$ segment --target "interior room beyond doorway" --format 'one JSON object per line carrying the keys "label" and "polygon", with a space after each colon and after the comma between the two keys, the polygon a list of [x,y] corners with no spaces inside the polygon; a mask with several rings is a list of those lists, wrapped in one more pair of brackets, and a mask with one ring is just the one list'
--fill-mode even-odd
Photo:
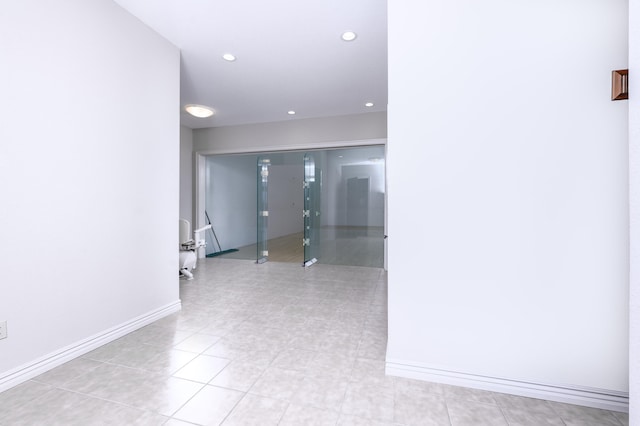
{"label": "interior room beyond doorway", "polygon": [[[215,231],[207,234],[208,256],[219,250],[238,249],[222,256],[229,258],[257,260],[258,251],[258,180],[260,176],[257,160],[268,158],[268,223],[267,230],[268,261],[304,263],[304,187],[305,171],[303,165],[304,151],[214,155],[206,157],[206,194],[205,207]],[[313,215],[319,217],[318,248],[317,263],[375,267],[383,268],[384,263],[385,149],[383,145],[309,151],[315,159],[320,198]]]}

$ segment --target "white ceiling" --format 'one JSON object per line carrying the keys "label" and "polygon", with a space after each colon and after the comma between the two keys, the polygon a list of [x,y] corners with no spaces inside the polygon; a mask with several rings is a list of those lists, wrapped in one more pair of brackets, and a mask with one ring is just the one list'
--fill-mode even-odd
{"label": "white ceiling", "polygon": [[[181,124],[193,128],[211,127],[361,113],[387,110],[387,0],[114,0],[120,5],[181,49]],[[195,119],[183,111],[184,104],[207,104],[217,112],[212,118]],[[341,41],[341,34],[349,29],[359,35],[354,42]],[[233,53],[238,59],[234,62],[222,60],[223,53]],[[365,102],[374,102],[374,107],[364,107]],[[290,109],[297,112],[292,116],[286,114]]]}

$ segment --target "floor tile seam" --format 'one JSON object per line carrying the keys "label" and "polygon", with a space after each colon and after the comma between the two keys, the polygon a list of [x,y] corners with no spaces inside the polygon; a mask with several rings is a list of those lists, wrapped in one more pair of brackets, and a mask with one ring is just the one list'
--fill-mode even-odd
{"label": "floor tile seam", "polygon": [[[143,373],[147,373],[157,377],[154,378],[161,379],[167,379],[171,378],[193,382],[201,384],[203,383],[192,380],[174,376],[173,375],[183,368],[194,360],[191,360],[177,370],[170,374],[164,374],[138,367],[133,367],[116,363],[108,362],[103,362],[103,364],[126,369],[135,370]],[[74,391],[72,392],[81,393],[71,389],[63,388],[65,390]],[[84,375],[76,377],[78,378],[84,376]],[[186,352],[192,354],[194,352]]]}
{"label": "floor tile seam", "polygon": [[198,333],[205,328],[205,326],[197,328],[190,328],[182,327],[178,325],[177,324],[175,330],[178,331],[184,332],[188,332],[192,334],[194,334]]}
{"label": "floor tile seam", "polygon": [[[174,373],[170,376],[168,377],[172,378],[191,382],[204,385],[210,385],[210,383],[220,372],[216,373],[212,378],[207,381],[206,382],[188,378],[174,375],[177,373],[182,369],[180,369]],[[212,385],[210,386],[215,386],[213,385]]]}
{"label": "floor tile seam", "polygon": [[[37,379],[38,376],[37,376],[31,379],[24,383],[33,382],[48,386],[53,389],[54,387],[55,389],[56,385],[42,381]],[[3,392],[1,394],[0,392],[0,397],[1,397]],[[13,389],[11,388],[6,391]]]}
{"label": "floor tile seam", "polygon": [[[620,425],[621,426],[625,426],[625,422],[624,424],[623,422],[616,413],[612,412],[612,414],[617,420]],[[627,414],[628,416],[628,413]],[[627,423],[628,425],[628,422]]]}
{"label": "floor tile seam", "polygon": [[[496,404],[496,405],[500,411],[500,413],[501,413],[506,425],[510,425],[510,423],[506,414],[505,413],[504,409],[499,404]],[[495,402],[497,403],[497,401]]]}
{"label": "floor tile seam", "polygon": [[[55,383],[57,384],[47,382],[42,380],[38,380],[39,375],[29,380],[31,381],[49,386],[53,388],[58,388],[64,385],[72,380],[75,380],[84,376],[90,373],[94,370],[100,367],[101,366],[96,366],[85,372],[67,380],[61,383]],[[95,362],[99,362],[102,364],[108,364],[105,362],[97,361]],[[48,371],[53,371],[55,368],[51,370]],[[41,374],[46,374],[47,372],[43,373]]]}
{"label": "floor tile seam", "polygon": [[[565,419],[565,416],[556,409],[553,404],[548,404],[552,410],[556,415],[563,423],[566,426],[566,422],[571,420],[569,419]],[[624,426],[620,420],[614,415],[609,412],[610,415],[615,418],[616,422],[621,426]],[[545,402],[552,402],[554,401],[545,400]],[[585,407],[588,408],[592,408],[590,407]],[[608,410],[604,410],[602,411],[606,411]]]}
{"label": "floor tile seam", "polygon": [[245,394],[249,394],[255,385],[266,373],[269,368],[273,365],[276,358],[284,351],[279,351],[269,362],[269,363],[263,370],[260,374],[253,382],[250,387],[249,387],[245,393]]}
{"label": "floor tile seam", "polygon": [[[206,354],[205,352],[209,350],[212,347],[216,345],[214,344],[209,347],[192,359],[183,366],[179,368],[181,369],[185,367],[189,364],[196,360],[198,358],[202,356],[204,357],[221,359],[229,361],[227,365],[232,361],[232,359],[222,356]],[[194,354],[194,352],[182,351],[183,352],[191,354]]]}
{"label": "floor tile seam", "polygon": [[447,391],[447,386],[456,388],[460,388],[467,391],[479,391],[482,393],[496,394],[494,392],[473,388],[469,388],[464,386],[454,385],[450,385],[444,384],[443,394],[445,398],[449,397],[453,399],[457,399],[463,401],[471,402],[489,406],[499,407],[502,408],[498,401],[495,397],[491,396],[492,402],[488,402],[474,399],[470,397],[463,396],[459,396],[454,394],[449,394]]}
{"label": "floor tile seam", "polygon": [[251,390],[247,391],[245,396],[248,395],[254,396],[256,397],[265,398],[289,404],[291,403],[290,398],[285,398],[268,394],[264,393],[254,392],[256,391],[252,392],[251,391]]}
{"label": "floor tile seam", "polygon": [[[503,419],[505,423],[504,424],[508,426],[510,424],[501,406],[497,404],[492,404],[486,403],[479,401],[469,401],[468,399],[458,398],[451,398],[455,400],[460,400],[464,401],[471,402],[482,405],[486,407],[498,408]],[[453,424],[451,418],[451,414],[449,404],[449,399],[445,393],[444,399],[445,405],[446,405],[450,423]]]}
{"label": "floor tile seam", "polygon": [[526,406],[519,407],[515,405],[508,402],[504,397],[512,397],[512,396],[520,398],[531,399],[537,400],[543,403],[552,413],[558,417],[561,416],[554,410],[552,406],[548,404],[549,400],[545,400],[537,398],[533,398],[516,395],[508,394],[500,392],[496,392],[500,398],[494,398],[496,404],[502,408],[507,409],[523,409],[528,411],[532,410]]}
{"label": "floor tile seam", "polygon": [[[30,404],[39,399],[43,397],[47,394],[60,388],[53,385],[33,380],[35,379],[31,379],[24,383],[28,383],[29,381],[34,382],[48,386],[49,388],[42,393],[38,393],[38,395],[31,399],[23,401],[16,406],[12,408],[12,410],[19,409]],[[0,413],[0,419],[3,417],[8,417],[9,411],[4,413]],[[8,391],[14,388],[12,388],[7,390]]]}
{"label": "floor tile seam", "polygon": [[443,398],[444,403],[445,405],[447,417],[449,422],[449,426],[453,425],[453,423],[450,412],[449,407],[447,403],[446,398]]}
{"label": "floor tile seam", "polygon": [[54,386],[55,389],[83,396],[92,399],[106,402],[118,405],[124,407],[134,409],[139,411],[153,414],[162,415],[161,413],[143,408],[138,407],[134,405],[129,404],[104,397],[82,392],[67,388]]}
{"label": "floor tile seam", "polygon": [[[205,384],[208,386],[210,386],[218,388],[246,393],[248,391],[243,391],[238,389],[234,389],[234,388],[217,385],[210,383],[214,380],[221,374],[231,365],[232,365],[234,360],[232,359],[226,358],[222,358],[230,361],[219,371]],[[257,378],[252,385],[257,381]]]}
{"label": "floor tile seam", "polygon": [[[501,410],[506,421],[509,426],[512,426],[512,422],[509,421],[509,418],[505,412],[505,410],[507,410],[513,407],[509,407],[498,405],[498,406]],[[562,424],[563,426],[567,426],[567,424],[563,418],[554,410],[553,413],[555,414],[555,418],[559,420]],[[528,415],[530,410],[527,408],[523,409],[526,410]],[[519,426],[517,425],[521,424],[516,422],[514,426]]]}
{"label": "floor tile seam", "polygon": [[[106,361],[99,361],[103,364],[109,366],[123,368],[148,373],[157,374],[159,373],[154,373],[148,370],[145,370],[139,367],[133,367],[126,365],[120,364],[112,360],[116,357],[114,357]],[[82,375],[75,378],[78,378],[84,376],[84,374]],[[95,367],[98,368],[100,367]]]}
{"label": "floor tile seam", "polygon": [[286,407],[283,411],[278,420],[277,425],[280,425],[284,417],[291,406],[292,405],[291,402],[287,402],[287,406]]}
{"label": "floor tile seam", "polygon": [[89,354],[84,354],[80,356],[80,358],[97,362],[106,363],[108,363],[111,359],[115,358],[115,355],[107,359],[99,359],[94,357],[86,356]]}
{"label": "floor tile seam", "polygon": [[[220,388],[222,387],[216,386],[204,384],[202,388],[201,388],[196,392],[186,401],[168,417],[179,421],[197,425],[202,426],[206,426],[176,417],[174,416],[190,402],[203,390],[208,386]],[[238,399],[238,400],[231,409],[227,415],[230,414],[237,405],[239,401],[243,399],[246,394],[245,392],[240,391],[232,389],[223,388],[221,389],[230,390],[243,393],[242,397]],[[221,424],[225,421],[224,421],[219,424]],[[226,420],[226,415],[225,418]]]}
{"label": "floor tile seam", "polygon": [[[239,391],[238,389],[228,388],[222,386],[211,384],[212,381],[216,379],[219,375],[231,365],[232,365],[234,361],[233,359],[221,370],[207,383],[208,385],[222,388],[226,389]],[[253,382],[247,391],[240,391],[247,393],[259,379],[263,376],[265,372],[269,367],[275,358],[269,362],[269,366],[265,367],[258,377],[252,381]],[[237,361],[243,364],[251,364],[256,366],[260,364],[252,364],[251,361],[247,362],[246,363],[246,359],[241,361]]]}
{"label": "floor tile seam", "polygon": [[207,426],[205,425],[188,421],[177,418],[172,417],[168,417],[166,421],[162,424],[165,425],[172,420],[175,420],[181,422],[181,423],[185,423],[189,425],[198,426]]}
{"label": "floor tile seam", "polygon": [[[153,359],[157,356],[161,355],[162,351],[174,350],[187,353],[193,353],[185,350],[176,348],[176,346],[177,346],[183,342],[183,340],[179,341],[181,342],[164,345],[156,345],[144,342],[140,342],[141,345],[146,346],[153,348],[159,348],[162,350],[152,357]],[[111,360],[116,359],[117,355],[113,358]]]}
{"label": "floor tile seam", "polygon": [[[364,331],[361,327],[359,334],[358,343],[356,350],[356,354],[358,354],[360,353],[360,348],[364,337]],[[361,358],[357,355],[356,355],[356,359],[359,358]]]}
{"label": "floor tile seam", "polygon": [[181,349],[176,348],[178,347],[173,347],[173,349],[178,350],[185,352],[192,353],[190,354],[204,355],[204,353],[213,347],[220,339],[218,339],[218,340],[205,348],[201,351],[198,352],[189,350]]}

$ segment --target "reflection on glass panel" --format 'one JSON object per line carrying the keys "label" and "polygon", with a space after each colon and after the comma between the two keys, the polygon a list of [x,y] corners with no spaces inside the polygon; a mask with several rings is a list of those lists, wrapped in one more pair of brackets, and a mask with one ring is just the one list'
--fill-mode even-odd
{"label": "reflection on glass panel", "polygon": [[385,152],[383,146],[371,146],[327,151],[325,183],[323,187],[323,195],[324,221],[322,229],[322,252],[319,262],[325,263],[362,266],[383,267],[384,259],[384,229],[385,171]]}
{"label": "reflection on glass panel", "polygon": [[[257,222],[256,218],[257,202],[256,167],[258,155],[219,155],[206,157],[206,181],[205,208],[208,213],[222,249],[236,248],[240,251],[226,254],[220,257],[240,259],[256,260],[256,244]],[[211,232],[207,232],[207,253],[211,252],[216,245]]]}

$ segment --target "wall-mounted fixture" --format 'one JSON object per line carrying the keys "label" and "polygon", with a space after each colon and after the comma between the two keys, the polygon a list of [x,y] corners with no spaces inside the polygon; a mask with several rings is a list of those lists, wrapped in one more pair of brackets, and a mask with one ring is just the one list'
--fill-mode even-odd
{"label": "wall-mounted fixture", "polygon": [[341,35],[342,40],[347,41],[352,41],[356,39],[357,38],[357,34],[355,32],[351,31],[346,31]]}
{"label": "wall-mounted fixture", "polygon": [[616,70],[612,71],[612,100],[619,100],[628,99],[628,70],[626,69],[624,70]]}
{"label": "wall-mounted fixture", "polygon": [[215,111],[211,108],[203,105],[189,104],[185,106],[185,111],[191,115],[198,118],[205,118],[213,116]]}

